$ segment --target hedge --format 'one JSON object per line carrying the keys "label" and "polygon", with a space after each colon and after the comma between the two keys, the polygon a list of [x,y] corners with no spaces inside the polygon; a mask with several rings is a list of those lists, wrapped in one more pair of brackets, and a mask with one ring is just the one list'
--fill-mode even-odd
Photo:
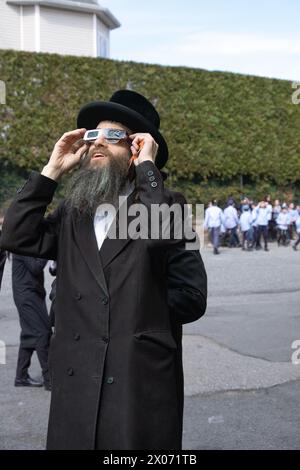
{"label": "hedge", "polygon": [[[40,170],[46,164],[56,141],[66,131],[76,128],[76,117],[81,105],[94,100],[107,100],[115,90],[123,88],[133,89],[147,96],[157,108],[161,117],[161,130],[169,144],[170,158],[166,168],[169,173],[169,186],[184,191],[190,202],[207,202],[213,195],[224,201],[229,192],[238,196],[246,192],[259,196],[267,192],[289,198],[298,198],[300,194],[300,144],[299,140],[300,118],[300,105],[294,105],[291,98],[294,91],[289,81],[256,77],[222,72],[210,72],[199,69],[153,65],[105,59],[68,56],[7,50],[0,50],[0,79],[6,83],[6,105],[0,105],[0,156],[1,184],[0,205],[5,205],[13,195],[17,178],[24,178],[31,169]],[[241,177],[245,184],[241,188]],[[58,195],[63,194],[63,187]]]}

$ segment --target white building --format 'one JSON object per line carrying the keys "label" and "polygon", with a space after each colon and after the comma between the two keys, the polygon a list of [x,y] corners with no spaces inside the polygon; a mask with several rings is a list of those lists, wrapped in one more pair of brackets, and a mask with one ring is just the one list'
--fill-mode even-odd
{"label": "white building", "polygon": [[118,21],[109,10],[99,5],[98,0],[0,0],[0,48],[40,52],[56,53],[66,55],[73,55],[97,57],[110,57],[110,31],[121,26]]}

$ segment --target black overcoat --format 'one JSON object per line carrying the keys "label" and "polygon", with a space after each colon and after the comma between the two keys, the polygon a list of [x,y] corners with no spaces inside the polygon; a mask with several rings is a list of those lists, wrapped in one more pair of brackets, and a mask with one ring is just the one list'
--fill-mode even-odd
{"label": "black overcoat", "polygon": [[[68,211],[62,202],[54,213],[44,218],[47,205],[51,202],[58,183],[33,171],[8,210],[4,221],[1,246],[11,251],[57,260],[57,281],[55,333],[51,340],[50,359],[53,380],[47,444],[47,449],[180,449],[182,437],[183,387],[182,352],[181,348],[182,324],[196,320],[206,311],[206,273],[198,250],[185,252],[182,240],[105,239],[99,253],[91,217]],[[135,191],[128,197],[128,207],[138,201],[148,207],[152,204],[184,202],[183,196],[166,189],[160,172],[151,161],[146,161],[136,167]]]}
{"label": "black overcoat", "polygon": [[46,291],[44,287],[44,270],[47,260],[38,258],[13,254],[12,259],[12,288],[14,301],[18,311],[21,326],[20,343],[22,347],[35,349],[37,344],[42,337],[51,337],[51,326],[45,299],[46,295]]}

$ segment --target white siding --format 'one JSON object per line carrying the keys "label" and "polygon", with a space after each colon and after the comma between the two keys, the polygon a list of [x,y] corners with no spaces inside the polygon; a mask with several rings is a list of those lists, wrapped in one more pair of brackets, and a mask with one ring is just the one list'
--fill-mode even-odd
{"label": "white siding", "polygon": [[29,51],[34,51],[36,50],[35,43],[35,10],[34,6],[28,6],[24,7],[23,5],[23,26],[24,36],[23,34],[24,40],[24,50]]}
{"label": "white siding", "polygon": [[20,16],[19,18],[20,7],[6,4],[6,0],[0,0],[0,49],[20,49]]}
{"label": "white siding", "polygon": [[[40,41],[40,51],[53,53],[93,57],[94,56],[110,57],[110,29],[95,15],[95,27],[94,29],[93,13],[87,13],[40,6],[40,21],[36,22],[35,10],[34,6],[18,6],[8,5],[5,0],[0,0],[0,48],[31,51],[36,51]],[[23,42],[21,36],[21,24],[23,24]],[[21,23],[21,11],[23,11],[23,20]],[[39,31],[35,28],[39,24]],[[93,34],[96,28],[96,36]]]}
{"label": "white siding", "polygon": [[93,15],[89,13],[75,12],[65,10],[61,10],[50,8],[40,7],[41,17],[40,21],[41,35],[40,43],[41,45],[41,52],[49,52],[61,54],[88,56],[93,56]]}
{"label": "white siding", "polygon": [[[97,19],[97,55],[99,56],[106,57],[110,57],[110,31],[108,27],[98,18]],[[104,42],[106,45],[106,54],[103,53],[103,46]]]}

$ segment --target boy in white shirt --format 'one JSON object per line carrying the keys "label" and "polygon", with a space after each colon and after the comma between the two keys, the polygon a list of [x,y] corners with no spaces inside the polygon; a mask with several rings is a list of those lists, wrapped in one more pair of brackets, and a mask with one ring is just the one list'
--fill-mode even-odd
{"label": "boy in white shirt", "polygon": [[282,245],[286,246],[289,242],[288,235],[288,228],[291,222],[291,219],[287,208],[284,204],[281,211],[278,216],[276,221],[279,232],[278,241],[277,239],[278,245],[279,247],[282,242]]}
{"label": "boy in white shirt", "polygon": [[250,250],[250,237],[252,225],[252,215],[248,204],[247,204],[242,207],[243,212],[240,217],[239,223],[241,232],[242,232],[242,250],[245,250],[245,244],[247,241],[247,249]]}
{"label": "boy in white shirt", "polygon": [[295,222],[296,230],[298,237],[298,238],[294,245],[293,244],[293,248],[296,252],[297,248],[297,247],[300,242],[300,205],[297,206],[298,216],[296,218]]}

